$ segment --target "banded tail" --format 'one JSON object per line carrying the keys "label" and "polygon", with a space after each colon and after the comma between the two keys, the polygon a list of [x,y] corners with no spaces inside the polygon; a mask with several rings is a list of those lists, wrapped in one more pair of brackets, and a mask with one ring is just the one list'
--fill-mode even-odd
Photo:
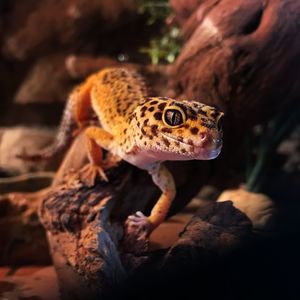
{"label": "banded tail", "polygon": [[71,96],[67,102],[61,121],[58,132],[56,136],[53,144],[42,150],[36,153],[29,154],[25,153],[18,154],[16,157],[23,160],[32,161],[37,161],[50,159],[60,153],[66,150],[70,145],[73,139],[73,133],[77,126],[73,115],[72,102]]}

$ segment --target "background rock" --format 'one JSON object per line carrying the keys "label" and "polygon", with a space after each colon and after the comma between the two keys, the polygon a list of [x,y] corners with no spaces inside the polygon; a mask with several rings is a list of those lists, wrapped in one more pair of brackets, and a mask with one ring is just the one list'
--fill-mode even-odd
{"label": "background rock", "polygon": [[74,84],[67,72],[65,65],[65,56],[62,54],[55,54],[53,55],[43,57],[37,60],[28,72],[18,89],[15,96],[15,102],[19,104],[38,103],[49,103],[58,101],[65,102]]}
{"label": "background rock", "polygon": [[[53,130],[47,129],[30,128],[20,127],[13,128],[2,128],[0,138],[0,166],[2,171],[6,171],[9,173],[13,173],[17,174],[43,170],[46,169],[46,166],[50,167],[49,162],[42,162],[40,163],[24,161],[17,158],[16,159],[16,155],[22,153],[23,150],[29,153],[33,153],[43,148],[48,145],[53,141],[55,133]],[[56,167],[54,166],[52,161],[52,169]]]}

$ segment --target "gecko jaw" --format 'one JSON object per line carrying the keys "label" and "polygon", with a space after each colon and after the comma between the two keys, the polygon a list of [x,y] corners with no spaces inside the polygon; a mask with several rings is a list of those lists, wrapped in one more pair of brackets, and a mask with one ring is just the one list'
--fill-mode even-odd
{"label": "gecko jaw", "polygon": [[[179,154],[183,157],[190,157],[191,159],[204,160],[210,160],[215,158],[220,154],[222,146],[222,139],[220,138],[214,138],[212,139],[213,143],[212,142],[213,147],[205,148],[205,143],[203,143],[199,145],[192,145],[183,141],[180,141],[172,136],[169,135],[165,133],[162,133],[163,136],[171,140],[173,140],[177,142],[182,146],[189,147],[193,147],[193,150],[185,153],[183,153]],[[202,139],[203,142],[205,142],[205,139]]]}

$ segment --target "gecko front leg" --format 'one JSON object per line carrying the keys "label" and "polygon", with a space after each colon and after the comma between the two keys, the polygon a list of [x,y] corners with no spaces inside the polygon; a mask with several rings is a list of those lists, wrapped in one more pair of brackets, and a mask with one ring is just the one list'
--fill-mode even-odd
{"label": "gecko front leg", "polygon": [[86,128],[84,133],[86,138],[86,146],[89,162],[89,164],[84,167],[81,171],[81,176],[89,186],[94,185],[97,174],[105,181],[109,181],[102,167],[102,149],[110,150],[114,141],[114,139],[112,135],[103,129],[99,127],[93,126],[89,126],[91,127]]}
{"label": "gecko front leg", "polygon": [[139,231],[142,231],[141,237],[146,237],[150,235],[150,233],[164,221],[171,205],[171,204],[175,197],[176,193],[176,189],[173,177],[172,175],[164,165],[160,163],[156,163],[147,169],[149,173],[152,177],[153,182],[159,187],[162,192],[162,194],[153,208],[149,217],[144,216],[141,212],[137,212],[133,215],[129,216],[127,222],[129,227],[138,228]]}

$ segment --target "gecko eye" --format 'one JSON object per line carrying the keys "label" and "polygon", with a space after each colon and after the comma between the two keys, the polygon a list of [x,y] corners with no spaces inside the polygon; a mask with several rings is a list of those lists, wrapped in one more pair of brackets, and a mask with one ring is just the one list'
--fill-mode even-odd
{"label": "gecko eye", "polygon": [[163,120],[165,124],[172,127],[176,127],[182,125],[184,122],[185,124],[186,117],[184,113],[181,109],[176,107],[177,108],[167,108],[164,112],[163,116]]}

